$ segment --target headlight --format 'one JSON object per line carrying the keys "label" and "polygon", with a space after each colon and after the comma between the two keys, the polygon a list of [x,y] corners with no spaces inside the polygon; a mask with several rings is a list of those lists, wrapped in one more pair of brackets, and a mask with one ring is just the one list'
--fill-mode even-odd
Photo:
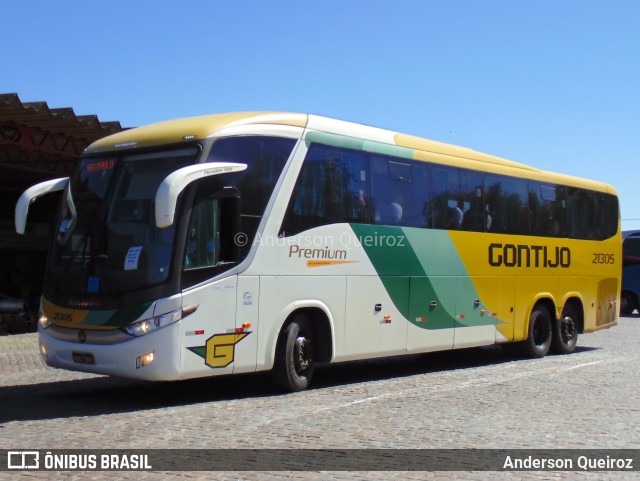
{"label": "headlight", "polygon": [[42,310],[40,310],[39,313],[38,318],[38,322],[40,326],[44,329],[47,329],[52,323],[50,319],[46,316]]}
{"label": "headlight", "polygon": [[161,328],[165,327],[178,321],[182,318],[182,309],[178,310],[148,319],[142,320],[134,323],[124,328],[127,333],[136,337],[139,337]]}

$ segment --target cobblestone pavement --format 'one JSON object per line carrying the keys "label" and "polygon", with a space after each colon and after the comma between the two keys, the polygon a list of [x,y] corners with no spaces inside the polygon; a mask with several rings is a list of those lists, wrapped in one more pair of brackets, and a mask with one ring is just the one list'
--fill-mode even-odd
{"label": "cobblestone pavement", "polygon": [[[581,336],[576,353],[566,356],[550,356],[537,360],[518,360],[507,357],[496,347],[340,364],[319,369],[312,390],[283,395],[272,386],[270,376],[262,374],[167,383],[148,383],[56,370],[43,365],[37,352],[37,334],[0,336],[0,447],[8,449],[223,448],[549,448],[605,449],[640,448],[640,348],[640,316],[624,317],[616,328]],[[407,480],[440,479],[474,480],[487,479],[575,479],[631,479],[631,473],[521,472],[516,473],[458,472],[108,472],[25,472],[19,474],[4,472],[0,479],[55,479],[64,480],[167,479],[171,480],[230,479],[263,480],[312,479],[396,479]]]}

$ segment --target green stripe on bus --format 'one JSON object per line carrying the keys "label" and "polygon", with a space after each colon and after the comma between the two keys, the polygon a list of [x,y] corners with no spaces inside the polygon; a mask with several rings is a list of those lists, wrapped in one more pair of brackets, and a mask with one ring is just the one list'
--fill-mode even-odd
{"label": "green stripe on bus", "polygon": [[366,152],[377,154],[391,156],[406,159],[413,159],[414,151],[413,149],[377,142],[358,139],[351,137],[321,132],[310,132],[306,134],[305,141],[308,148],[313,143],[315,143]]}
{"label": "green stripe on bus", "polygon": [[447,232],[430,230],[376,225],[351,224],[352,229],[373,265],[394,305],[407,320],[420,328],[432,330],[437,329],[491,325],[500,322],[493,318],[480,315],[481,310],[486,308],[482,302],[477,306],[470,305],[462,319],[456,319],[456,309],[457,295],[465,299],[479,299],[478,294]]}

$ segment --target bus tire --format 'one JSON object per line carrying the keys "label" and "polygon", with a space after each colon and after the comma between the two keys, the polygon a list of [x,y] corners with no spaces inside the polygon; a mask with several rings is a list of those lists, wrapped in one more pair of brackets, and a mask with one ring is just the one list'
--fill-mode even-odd
{"label": "bus tire", "polygon": [[310,385],[315,370],[314,353],[314,348],[312,336],[313,332],[311,322],[305,314],[298,314],[291,323],[289,323],[281,334],[278,342],[273,371],[273,377],[276,384],[285,390],[291,392],[302,391]]}
{"label": "bus tire", "polygon": [[577,313],[573,306],[567,303],[564,308],[560,319],[553,323],[553,333],[551,347],[552,352],[559,354],[568,354],[574,352],[576,345],[578,336]]}
{"label": "bus tire", "polygon": [[621,294],[620,311],[620,315],[631,315],[636,308],[636,300],[633,294],[624,290]]}
{"label": "bus tire", "polygon": [[520,351],[524,356],[532,358],[542,358],[547,354],[550,348],[552,339],[552,322],[548,311],[543,305],[536,305],[530,316],[529,323],[528,335],[527,339],[520,344]]}

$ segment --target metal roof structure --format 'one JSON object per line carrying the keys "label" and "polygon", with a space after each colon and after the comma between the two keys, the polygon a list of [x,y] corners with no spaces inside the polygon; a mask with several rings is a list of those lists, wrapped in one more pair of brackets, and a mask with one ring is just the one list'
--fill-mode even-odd
{"label": "metal roof structure", "polygon": [[49,178],[70,175],[84,149],[92,142],[108,135],[124,130],[118,121],[106,122],[99,121],[96,115],[76,115],[72,108],[50,108],[46,102],[22,102],[16,93],[0,94],[0,191],[20,192],[29,184]]}
{"label": "metal roof structure", "polygon": [[[52,108],[45,102],[22,102],[16,93],[0,94],[0,267],[0,293],[23,299],[32,307],[38,305],[49,243],[50,226],[60,196],[55,194],[35,203],[30,210],[29,236],[20,236],[15,233],[13,219],[16,202],[20,194],[28,187],[44,180],[69,176],[79,161],[82,153],[89,144],[101,138],[124,130],[118,122],[101,122],[96,115],[77,115],[72,108]],[[0,315],[0,334],[7,318]],[[33,311],[31,320],[36,319]]]}

